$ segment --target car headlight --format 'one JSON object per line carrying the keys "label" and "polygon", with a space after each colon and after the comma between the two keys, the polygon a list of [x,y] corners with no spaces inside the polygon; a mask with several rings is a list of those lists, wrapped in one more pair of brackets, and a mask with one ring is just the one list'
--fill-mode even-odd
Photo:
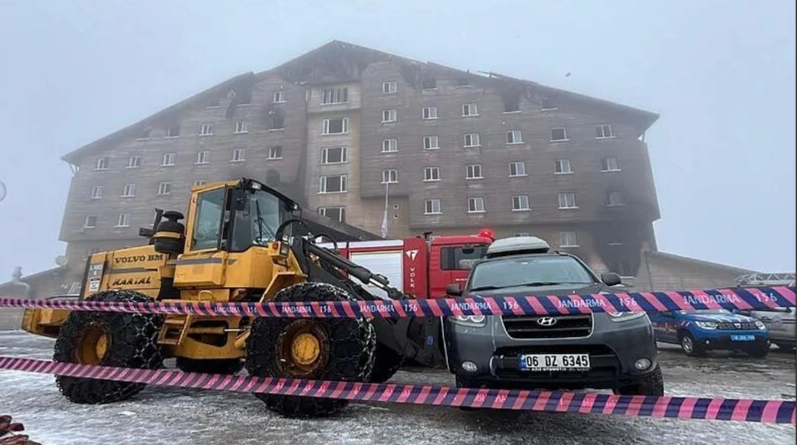
{"label": "car headlight", "polygon": [[766,329],[766,325],[762,322],[760,320],[756,320],[755,322],[755,326],[760,330],[762,330]]}
{"label": "car headlight", "polygon": [[647,315],[645,312],[607,312],[611,320],[615,322],[621,322],[633,320]]}
{"label": "car headlight", "polygon": [[449,318],[451,321],[457,324],[468,326],[483,327],[486,323],[486,316],[482,315],[460,315]]}
{"label": "car headlight", "polygon": [[710,330],[716,330],[718,326],[719,325],[715,322],[711,321],[695,321],[696,326],[700,327],[701,329]]}

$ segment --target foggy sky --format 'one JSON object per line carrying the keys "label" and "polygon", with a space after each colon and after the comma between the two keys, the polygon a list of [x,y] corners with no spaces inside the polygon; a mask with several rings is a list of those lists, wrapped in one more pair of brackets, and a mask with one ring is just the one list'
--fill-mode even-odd
{"label": "foggy sky", "polygon": [[61,156],[237,74],[268,69],[335,39],[421,60],[474,71],[492,71],[625,104],[662,114],[647,135],[662,217],[654,226],[661,251],[762,271],[795,271],[795,2],[787,0],[731,1],[485,1],[285,1],[183,1],[89,2],[0,0],[0,181],[7,183],[8,196],[0,205],[0,283],[9,279],[13,266],[20,265],[25,275],[54,267],[54,258],[65,251],[65,243],[57,241],[71,174]]}

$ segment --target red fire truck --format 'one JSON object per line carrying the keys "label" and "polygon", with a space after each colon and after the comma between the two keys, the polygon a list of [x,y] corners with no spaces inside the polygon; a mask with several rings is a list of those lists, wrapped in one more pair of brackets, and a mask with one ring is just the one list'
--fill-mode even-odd
{"label": "red fire truck", "polygon": [[[419,298],[442,298],[446,296],[445,289],[448,284],[465,282],[473,263],[482,257],[486,249],[494,240],[493,233],[485,228],[476,235],[433,236],[429,233],[423,236],[392,240],[367,241],[328,243],[321,244],[325,247],[336,248],[348,259],[388,278],[391,285]],[[367,285],[369,292],[381,295],[385,293],[379,289]]]}

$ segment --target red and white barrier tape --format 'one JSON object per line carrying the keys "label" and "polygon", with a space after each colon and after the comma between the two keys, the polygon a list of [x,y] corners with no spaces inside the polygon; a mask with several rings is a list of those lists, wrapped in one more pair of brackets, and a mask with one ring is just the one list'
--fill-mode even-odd
{"label": "red and white barrier tape", "polygon": [[160,301],[141,303],[115,303],[92,301],[0,298],[0,307],[49,308],[72,310],[175,314],[190,314],[208,316],[299,317],[335,318],[340,317],[379,317],[386,318],[473,315],[554,315],[599,312],[667,312],[679,310],[723,309],[734,310],[762,310],[795,307],[795,287],[751,287],[744,288],[680,291],[588,294],[582,295],[554,296],[538,295],[493,297],[473,295],[464,298],[448,299],[413,299],[386,301],[348,301],[297,303],[293,302],[239,303],[200,301]]}
{"label": "red and white barrier tape", "polygon": [[0,369],[98,379],[140,383],[164,386],[250,393],[259,393],[341,399],[354,401],[381,402],[424,405],[557,412],[703,420],[718,420],[782,424],[795,422],[795,401],[687,397],[621,396],[605,394],[541,391],[454,388],[425,385],[378,384],[244,376],[189,373],[173,370],[152,370],[83,365],[51,361],[0,356]]}

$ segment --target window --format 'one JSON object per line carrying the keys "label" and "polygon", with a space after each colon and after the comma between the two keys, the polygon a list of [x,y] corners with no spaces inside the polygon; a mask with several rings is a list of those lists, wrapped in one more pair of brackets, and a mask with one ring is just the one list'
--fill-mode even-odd
{"label": "window", "polygon": [[130,214],[128,213],[120,213],[118,217],[116,226],[114,227],[129,227]]}
{"label": "window", "polygon": [[609,138],[613,138],[613,134],[612,132],[611,125],[607,124],[602,124],[604,125],[600,125],[596,126],[596,138],[599,139]]}
{"label": "window", "polygon": [[477,197],[473,198],[468,198],[468,213],[485,213],[484,206],[484,201],[482,197]]}
{"label": "window", "polygon": [[543,97],[542,100],[542,111],[555,110],[557,109],[557,105],[555,103],[551,98],[547,97]]}
{"label": "window", "polygon": [[463,104],[462,109],[462,116],[478,116],[478,111],[477,104],[475,103],[466,103],[468,104]]}
{"label": "window", "polygon": [[396,152],[398,151],[397,144],[397,139],[384,139],[382,145],[382,152],[385,153],[392,152]]}
{"label": "window", "polygon": [[440,171],[439,167],[425,167],[424,172],[424,181],[440,181]]}
{"label": "window", "polygon": [[241,162],[245,161],[245,149],[234,149],[232,155],[231,162]]}
{"label": "window", "polygon": [[320,179],[320,193],[338,193],[347,192],[347,175],[339,175],[337,176],[322,176]]}
{"label": "window", "polygon": [[285,99],[284,92],[280,90],[281,91],[275,91],[273,95],[273,103],[282,103],[286,102]]}
{"label": "window", "polygon": [[422,89],[426,90],[435,89],[437,88],[436,82],[436,78],[432,77],[425,77],[422,81]]}
{"label": "window", "polygon": [[161,166],[171,166],[175,165],[175,154],[173,153],[167,153],[163,155],[162,162]]}
{"label": "window", "polygon": [[482,169],[480,164],[473,165],[466,165],[466,179],[483,179],[482,173]]}
{"label": "window", "polygon": [[522,144],[523,140],[522,139],[522,134],[520,130],[510,130],[512,131],[507,131],[506,136],[506,144],[510,145],[513,144]]}
{"label": "window", "polygon": [[345,207],[323,207],[318,209],[319,214],[320,214],[336,221],[345,222]]}
{"label": "window", "polygon": [[127,168],[138,168],[140,165],[141,158],[138,156],[131,156],[129,159]]}
{"label": "window", "polygon": [[208,164],[209,162],[209,151],[201,151],[197,153],[197,157],[196,164]]}
{"label": "window", "polygon": [[271,160],[275,160],[282,159],[282,147],[280,146],[271,146],[273,147],[269,147],[267,159]]}
{"label": "window", "polygon": [[387,110],[383,110],[382,113],[382,121],[383,123],[394,122],[397,120],[397,110],[395,109],[389,109]]}
{"label": "window", "polygon": [[466,87],[471,85],[470,80],[468,77],[460,77],[456,79],[456,83],[455,86],[458,87]]}
{"label": "window", "polygon": [[530,236],[530,233],[528,232],[519,232],[514,234],[515,237],[523,237]]}
{"label": "window", "polygon": [[284,115],[280,110],[270,110],[268,113],[268,122],[269,130],[279,130],[284,129],[285,124],[285,120]]}
{"label": "window", "polygon": [[529,202],[527,195],[512,196],[512,211],[526,211],[530,210]]}
{"label": "window", "polygon": [[464,145],[466,148],[475,147],[480,147],[480,137],[478,133],[470,133],[464,135]]}
{"label": "window", "polygon": [[200,130],[200,136],[205,136],[212,135],[213,133],[213,125],[211,124],[202,124]]}
{"label": "window", "polygon": [[248,122],[243,121],[239,121],[235,123],[235,128],[234,133],[247,133],[249,130],[249,126]]}
{"label": "window", "polygon": [[325,119],[323,122],[323,134],[341,134],[348,133],[349,118],[337,118],[335,119]]}
{"label": "window", "polygon": [[104,187],[101,185],[94,185],[91,190],[91,195],[90,195],[92,199],[98,199],[102,198],[103,190]]}
{"label": "window", "polygon": [[427,107],[423,107],[422,110],[422,118],[426,120],[436,119],[438,118],[437,107],[435,106],[429,106]]}
{"label": "window", "polygon": [[558,197],[559,205],[559,209],[572,209],[577,208],[575,193],[571,192],[566,192],[564,193],[559,193]]}
{"label": "window", "polygon": [[555,161],[555,174],[568,174],[572,173],[572,171],[569,159],[559,159]]}
{"label": "window", "polygon": [[504,98],[504,113],[512,113],[520,111],[519,102],[520,104],[520,96],[514,96],[510,98]]}
{"label": "window", "polygon": [[382,82],[382,93],[385,94],[390,94],[397,93],[397,82],[393,81]]}
{"label": "window", "polygon": [[147,127],[142,129],[137,138],[139,140],[146,140],[150,139],[150,137],[152,129],[151,127]]}
{"label": "window", "polygon": [[558,127],[560,128],[555,128],[551,129],[551,141],[567,141],[566,129],[563,127]]}
{"label": "window", "polygon": [[440,266],[442,270],[470,270],[476,262],[484,257],[487,249],[487,245],[478,245],[476,246],[450,247],[442,247],[441,251]]}
{"label": "window", "polygon": [[344,88],[336,88],[324,89],[322,92],[322,104],[331,104],[344,103],[348,102],[348,90],[345,86]]}
{"label": "window", "polygon": [[170,194],[171,190],[171,183],[169,182],[162,182],[160,183],[159,183],[157,195],[166,195]]}
{"label": "window", "polygon": [[220,188],[198,194],[197,203],[197,215],[194,224],[194,228],[191,243],[192,249],[196,250],[214,248],[218,248],[222,218],[224,211],[224,204],[225,188]]}
{"label": "window", "polygon": [[512,177],[526,176],[525,163],[523,162],[510,162],[509,165],[509,176]]}
{"label": "window", "polygon": [[424,136],[423,139],[423,148],[426,150],[432,150],[439,149],[439,141],[437,136]]}
{"label": "window", "polygon": [[382,184],[398,183],[398,171],[395,169],[389,169],[385,170],[382,170]]}
{"label": "window", "polygon": [[84,224],[84,228],[95,228],[96,226],[97,220],[97,216],[93,215],[89,215],[85,217]]}
{"label": "window", "polygon": [[427,199],[424,203],[424,214],[430,215],[435,214],[441,214],[441,203],[439,199]]}
{"label": "window", "polygon": [[125,184],[121,197],[134,197],[136,193],[136,185],[134,184]]}
{"label": "window", "polygon": [[348,161],[347,156],[347,147],[329,147],[322,149],[322,164],[328,164],[345,163]]}
{"label": "window", "polygon": [[180,126],[178,125],[172,125],[167,128],[166,133],[166,138],[174,138],[179,137],[180,133]]}
{"label": "window", "polygon": [[560,247],[578,247],[578,244],[576,232],[568,231],[560,232]]}
{"label": "window", "polygon": [[610,207],[621,206],[625,205],[622,193],[615,191],[610,191],[607,195],[606,205]]}
{"label": "window", "polygon": [[201,186],[206,184],[208,182],[205,180],[196,180],[193,182],[193,186]]}
{"label": "window", "polygon": [[621,171],[619,167],[618,162],[616,157],[606,157],[601,160],[601,171],[605,172],[616,171]]}
{"label": "window", "polygon": [[108,166],[108,158],[106,157],[102,157],[97,159],[95,166],[95,170],[106,170]]}

